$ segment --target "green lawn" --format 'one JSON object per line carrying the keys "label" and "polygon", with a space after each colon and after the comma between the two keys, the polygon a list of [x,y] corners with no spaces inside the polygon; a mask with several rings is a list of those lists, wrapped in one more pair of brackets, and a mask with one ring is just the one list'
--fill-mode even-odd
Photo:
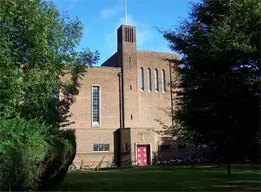
{"label": "green lawn", "polygon": [[234,165],[232,168],[232,176],[226,176],[226,168],[224,167],[218,168],[214,165],[205,166],[201,165],[202,166],[168,166],[152,167],[138,168],[120,169],[102,170],[98,172],[80,172],[80,171],[68,173],[68,174],[62,184],[55,190],[64,191],[179,191],[183,190],[190,191],[225,191],[229,190],[236,191],[261,191],[261,166],[255,165]]}

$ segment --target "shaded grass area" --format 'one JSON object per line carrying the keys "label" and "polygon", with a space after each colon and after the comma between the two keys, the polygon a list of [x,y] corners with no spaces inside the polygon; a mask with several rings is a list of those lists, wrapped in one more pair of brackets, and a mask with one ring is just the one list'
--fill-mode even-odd
{"label": "shaded grass area", "polygon": [[102,170],[98,172],[72,172],[67,175],[64,181],[56,190],[59,191],[180,191],[184,190],[189,191],[255,191],[261,191],[261,165],[234,165],[232,168],[232,176],[226,176],[226,167],[220,167],[218,168],[214,165],[203,165],[193,166],[189,165],[187,166],[161,166],[137,168]]}

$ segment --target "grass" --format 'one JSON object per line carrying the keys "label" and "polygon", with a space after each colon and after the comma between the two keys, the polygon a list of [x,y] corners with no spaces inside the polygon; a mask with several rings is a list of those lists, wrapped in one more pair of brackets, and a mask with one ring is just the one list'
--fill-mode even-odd
{"label": "grass", "polygon": [[226,176],[226,168],[222,167],[218,168],[214,165],[207,165],[190,166],[192,165],[182,166],[164,166],[146,167],[123,169],[118,169],[102,170],[98,172],[83,172],[77,171],[68,173],[63,183],[55,190],[60,191],[181,191],[183,190],[190,191],[261,191],[261,165],[233,165],[232,170],[232,176]]}

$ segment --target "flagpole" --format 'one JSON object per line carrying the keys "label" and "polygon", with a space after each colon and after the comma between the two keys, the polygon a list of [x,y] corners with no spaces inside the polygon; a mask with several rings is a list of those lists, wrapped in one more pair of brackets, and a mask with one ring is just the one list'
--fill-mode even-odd
{"label": "flagpole", "polygon": [[127,25],[127,5],[126,0],[124,0],[124,4],[125,16],[125,25]]}

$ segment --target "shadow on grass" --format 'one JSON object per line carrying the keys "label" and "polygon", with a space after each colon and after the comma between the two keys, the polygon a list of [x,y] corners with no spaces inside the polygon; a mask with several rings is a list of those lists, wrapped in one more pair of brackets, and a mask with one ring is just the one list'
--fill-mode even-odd
{"label": "shadow on grass", "polygon": [[64,182],[55,190],[64,191],[181,191],[185,190],[202,191],[222,191],[226,190],[249,191],[251,190],[260,191],[261,187],[261,177],[260,166],[246,167],[241,168],[234,167],[232,170],[233,176],[226,176],[226,168],[215,168],[212,166],[185,166],[156,166],[154,167],[140,168],[110,169],[97,172],[73,172],[68,174]]}
{"label": "shadow on grass", "polygon": [[114,170],[121,170],[130,169],[134,167],[109,167],[107,168],[101,168],[100,171]]}

